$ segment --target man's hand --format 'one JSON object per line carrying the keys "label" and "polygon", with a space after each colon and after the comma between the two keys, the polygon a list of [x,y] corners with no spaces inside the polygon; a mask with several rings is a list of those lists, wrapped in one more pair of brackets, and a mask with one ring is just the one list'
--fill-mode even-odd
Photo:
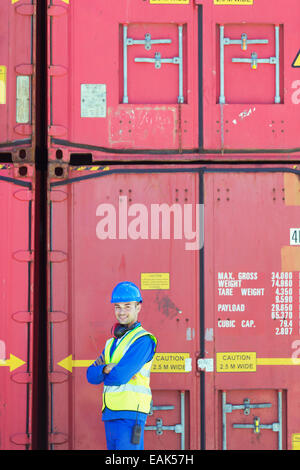
{"label": "man's hand", "polygon": [[105,363],[105,361],[102,353],[101,356],[98,357],[94,363],[94,365],[104,365]]}
{"label": "man's hand", "polygon": [[103,369],[103,373],[108,374],[110,373],[113,368],[118,364],[114,363],[109,363],[111,364],[107,364]]}

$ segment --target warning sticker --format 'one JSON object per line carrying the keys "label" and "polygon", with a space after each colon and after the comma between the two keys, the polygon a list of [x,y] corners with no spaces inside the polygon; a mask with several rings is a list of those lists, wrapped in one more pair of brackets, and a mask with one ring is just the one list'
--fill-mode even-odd
{"label": "warning sticker", "polygon": [[256,352],[222,352],[216,354],[216,361],[217,365],[216,370],[218,372],[256,372]]}
{"label": "warning sticker", "polygon": [[174,373],[184,373],[191,372],[192,368],[191,359],[189,353],[179,353],[156,353],[153,360],[152,365],[151,372]]}
{"label": "warning sticker", "polygon": [[292,64],[292,67],[296,68],[300,67],[300,50],[299,50]]}
{"label": "warning sticker", "polygon": [[144,290],[169,290],[170,288],[170,274],[168,273],[141,273],[141,289]]}
{"label": "warning sticker", "polygon": [[189,1],[191,0],[150,0],[150,4],[189,4]]}
{"label": "warning sticker", "polygon": [[300,450],[300,435],[299,433],[296,433],[292,434],[292,450]]}
{"label": "warning sticker", "polygon": [[214,4],[217,5],[253,5],[254,0],[214,0]]}
{"label": "warning sticker", "polygon": [[6,104],[6,82],[7,70],[6,66],[0,66],[0,104]]}

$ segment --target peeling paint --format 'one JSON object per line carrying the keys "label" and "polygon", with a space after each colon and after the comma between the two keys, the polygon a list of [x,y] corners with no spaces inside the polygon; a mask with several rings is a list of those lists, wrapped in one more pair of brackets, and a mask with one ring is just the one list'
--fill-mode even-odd
{"label": "peeling paint", "polygon": [[176,108],[172,106],[161,106],[149,107],[133,106],[128,109],[121,106],[114,111],[110,108],[108,113],[109,119],[109,139],[110,145],[119,144],[125,144],[131,147],[144,147],[145,140],[160,141],[165,141],[167,134],[170,139],[170,146],[174,144],[176,137],[176,128],[175,124],[176,118]]}
{"label": "peeling paint", "polygon": [[248,117],[255,112],[256,108],[254,107],[255,108],[251,108],[247,110],[245,110],[240,113],[239,114],[240,119],[242,120],[247,117]]}
{"label": "peeling paint", "polygon": [[186,330],[186,340],[189,341],[193,340],[195,336],[195,332],[194,328],[192,328],[188,327]]}

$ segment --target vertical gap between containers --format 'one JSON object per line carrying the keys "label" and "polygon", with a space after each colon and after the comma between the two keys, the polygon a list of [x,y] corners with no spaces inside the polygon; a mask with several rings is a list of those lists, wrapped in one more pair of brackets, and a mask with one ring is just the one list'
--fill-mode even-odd
{"label": "vertical gap between containers", "polygon": [[199,153],[203,148],[203,9],[202,5],[198,5],[198,139]]}
{"label": "vertical gap between containers", "polygon": [[[200,300],[200,357],[203,358],[205,357],[205,320],[204,297],[204,245],[205,235],[203,238],[203,244],[199,252],[199,269],[200,273],[199,278]],[[200,375],[200,440],[200,446],[201,450],[205,450],[205,372],[201,370]],[[199,204],[204,204],[204,175],[203,171],[199,171]]]}
{"label": "vertical gap between containers", "polygon": [[47,347],[47,246],[47,121],[47,11],[46,0],[37,1],[36,8],[36,133],[36,147],[35,151],[36,159],[35,218],[35,255],[34,280],[35,292],[34,296],[33,353],[33,390],[32,401],[33,405],[32,416],[32,449],[37,450],[46,450],[48,446],[48,420]]}

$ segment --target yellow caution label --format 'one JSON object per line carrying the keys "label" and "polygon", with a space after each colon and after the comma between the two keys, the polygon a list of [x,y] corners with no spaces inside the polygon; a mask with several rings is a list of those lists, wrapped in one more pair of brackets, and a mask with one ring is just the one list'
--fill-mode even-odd
{"label": "yellow caution label", "polygon": [[0,66],[0,104],[6,104],[6,88],[7,74],[7,70],[6,66]]}
{"label": "yellow caution label", "polygon": [[300,435],[299,433],[296,433],[292,434],[292,450],[300,450]]}
{"label": "yellow caution label", "polygon": [[174,353],[155,353],[152,364],[151,372],[174,373],[186,373],[191,372],[192,366],[191,359],[189,353]]}
{"label": "yellow caution label", "polygon": [[169,290],[170,288],[170,274],[168,273],[141,273],[141,289],[144,290]]}
{"label": "yellow caution label", "polygon": [[190,2],[190,0],[150,0],[150,4],[185,4],[183,5],[191,3]]}
{"label": "yellow caution label", "polygon": [[216,372],[256,372],[256,352],[222,352],[216,354]]}
{"label": "yellow caution label", "polygon": [[214,4],[217,5],[253,5],[254,0],[214,0]]}

